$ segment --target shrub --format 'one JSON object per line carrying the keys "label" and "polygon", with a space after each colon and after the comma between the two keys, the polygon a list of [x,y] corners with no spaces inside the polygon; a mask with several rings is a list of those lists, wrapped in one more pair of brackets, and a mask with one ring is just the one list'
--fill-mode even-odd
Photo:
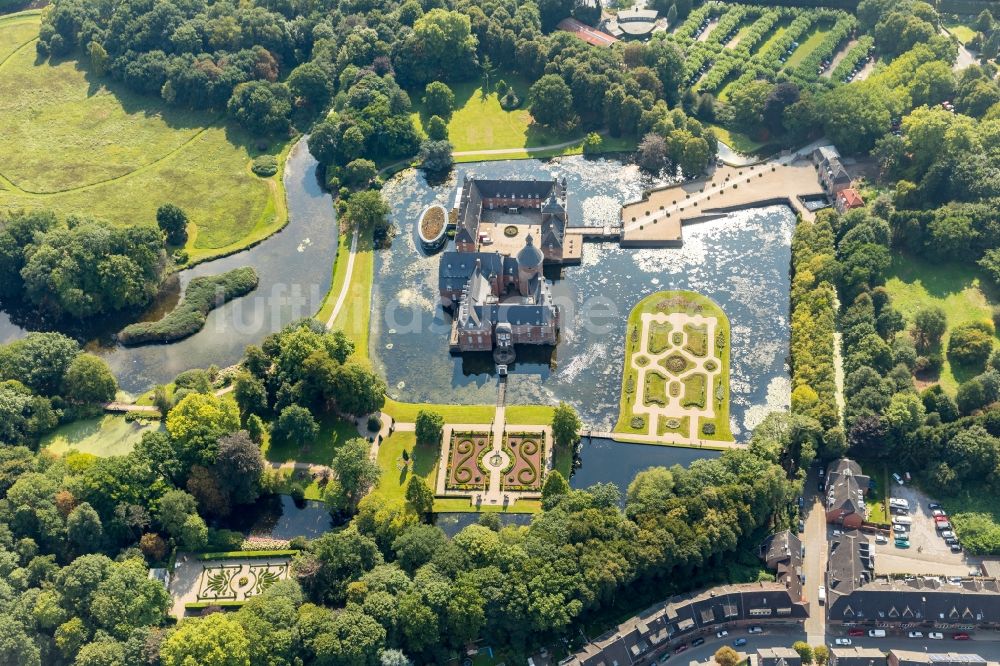
{"label": "shrub", "polygon": [[706,435],[711,435],[715,434],[716,428],[714,423],[705,423],[702,427],[702,433]]}
{"label": "shrub", "polygon": [[253,173],[261,177],[269,177],[275,175],[278,169],[278,163],[277,158],[272,155],[262,155],[254,158],[251,169]]}
{"label": "shrub", "polygon": [[586,137],[583,144],[583,155],[591,155],[600,152],[602,145],[602,138],[597,132],[590,132]]}
{"label": "shrub", "polygon": [[371,432],[376,432],[380,430],[381,426],[381,421],[378,416],[374,415],[369,415],[367,422],[367,429]]}
{"label": "shrub", "polygon": [[202,328],[210,311],[235,298],[245,295],[256,288],[259,279],[255,270],[250,267],[242,267],[220,275],[195,278],[188,284],[183,301],[171,312],[162,319],[155,322],[141,322],[129,325],[119,333],[119,339],[125,346],[152,343],[163,343],[175,341],[192,335]]}
{"label": "shrub", "polygon": [[505,110],[512,110],[518,108],[522,102],[511,87],[510,87],[500,100],[501,107]]}
{"label": "shrub", "polygon": [[985,364],[993,349],[993,327],[991,322],[970,322],[955,327],[949,340],[947,352],[949,359],[953,363],[963,366],[981,369]]}

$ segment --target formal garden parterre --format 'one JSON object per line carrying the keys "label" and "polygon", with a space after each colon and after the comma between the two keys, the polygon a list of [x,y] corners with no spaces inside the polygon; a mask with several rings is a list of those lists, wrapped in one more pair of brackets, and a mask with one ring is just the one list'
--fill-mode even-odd
{"label": "formal garden parterre", "polygon": [[644,441],[696,444],[702,440],[731,440],[728,411],[729,389],[729,320],[717,305],[705,297],[691,292],[671,291],[657,293],[645,298],[633,308],[627,324],[625,369],[623,376],[620,413],[615,432],[641,436]]}

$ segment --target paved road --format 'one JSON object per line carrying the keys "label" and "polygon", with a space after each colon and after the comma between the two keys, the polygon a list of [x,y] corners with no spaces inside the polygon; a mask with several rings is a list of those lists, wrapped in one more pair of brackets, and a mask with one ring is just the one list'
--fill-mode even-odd
{"label": "paved road", "polygon": [[818,474],[818,466],[814,465],[806,479],[804,497],[806,501],[805,533],[801,535],[805,549],[805,555],[803,566],[805,577],[805,594],[810,603],[810,615],[805,624],[809,644],[821,644],[826,634],[825,606],[820,606],[818,602],[818,587],[824,584],[824,573],[826,569],[828,556],[827,527],[822,504],[822,496],[817,492]]}
{"label": "paved road", "polygon": [[[888,636],[882,639],[863,637],[851,638],[853,646],[873,648],[886,652],[892,649],[918,651],[975,653],[992,662],[1000,661],[1000,632],[975,632],[971,641],[955,641],[950,639],[950,633],[945,633],[945,640],[910,639],[903,635]],[[758,649],[773,647],[790,647],[795,641],[806,640],[806,635],[800,630],[790,627],[765,627],[765,633],[751,635],[744,629],[732,629],[728,637],[717,639],[714,633],[707,636],[705,644],[691,648],[680,654],[671,656],[670,663],[674,665],[711,661],[716,651],[724,645],[732,645],[736,638],[747,638],[747,644],[734,649],[745,654],[754,654]],[[834,635],[830,635],[825,642],[829,646],[833,647]],[[812,645],[820,645],[825,641],[807,640]],[[846,635],[842,632],[837,632],[837,636]]]}

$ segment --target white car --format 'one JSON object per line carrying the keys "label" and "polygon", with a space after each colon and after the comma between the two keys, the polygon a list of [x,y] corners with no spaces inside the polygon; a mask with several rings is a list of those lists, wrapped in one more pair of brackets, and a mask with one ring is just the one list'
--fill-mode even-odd
{"label": "white car", "polygon": [[836,638],[834,642],[836,646],[848,646],[852,645],[852,640],[849,638]]}
{"label": "white car", "polygon": [[909,631],[908,633],[908,637],[911,638],[923,638],[923,633],[920,631]]}
{"label": "white car", "polygon": [[762,628],[759,626],[755,625],[748,628],[748,633],[751,634],[759,634],[763,632]]}
{"label": "white car", "polygon": [[723,638],[729,635],[727,630],[722,630],[717,632],[716,636],[718,637],[716,638]]}
{"label": "white car", "polygon": [[939,632],[930,632],[928,633],[928,637],[929,639],[938,640],[942,640],[944,637],[943,633]]}
{"label": "white car", "polygon": [[945,530],[939,533],[942,538],[948,538],[955,537],[955,533],[951,530]]}
{"label": "white car", "polygon": [[882,534],[877,534],[875,537],[875,543],[878,544],[887,544],[888,542],[888,537]]}
{"label": "white car", "polygon": [[930,512],[933,517],[946,516],[946,512],[941,509],[935,509]]}
{"label": "white car", "polygon": [[904,534],[908,532],[908,527],[904,525],[897,524],[893,524],[892,529],[894,533],[900,534]]}

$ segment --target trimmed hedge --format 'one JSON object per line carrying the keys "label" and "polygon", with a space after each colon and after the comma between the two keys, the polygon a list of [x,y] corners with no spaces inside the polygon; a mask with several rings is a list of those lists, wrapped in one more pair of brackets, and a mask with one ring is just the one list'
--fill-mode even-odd
{"label": "trimmed hedge", "polygon": [[155,343],[165,343],[183,339],[201,330],[210,311],[233,299],[244,295],[252,291],[257,287],[259,279],[255,270],[250,267],[241,267],[220,275],[195,278],[187,286],[183,301],[171,312],[162,319],[155,322],[141,322],[129,325],[119,333],[119,340],[127,346]]}
{"label": "trimmed hedge", "polygon": [[210,560],[230,558],[256,559],[283,556],[288,556],[297,554],[300,551],[287,549],[285,550],[257,551],[239,551],[213,552],[197,554],[195,559],[202,560]]}
{"label": "trimmed hedge", "polygon": [[189,602],[184,605],[185,610],[201,610],[212,607],[227,608],[238,608],[243,606],[246,602],[246,599],[242,601],[222,601],[200,602]]}

